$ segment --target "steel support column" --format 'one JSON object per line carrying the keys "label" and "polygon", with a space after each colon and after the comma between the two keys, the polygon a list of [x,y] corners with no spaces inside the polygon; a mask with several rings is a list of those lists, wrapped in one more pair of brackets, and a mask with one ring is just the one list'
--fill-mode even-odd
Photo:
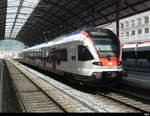
{"label": "steel support column", "polygon": [[119,6],[120,8],[120,0],[117,0],[116,9],[116,32],[118,39],[119,37],[119,21],[120,17],[119,16],[120,10]]}

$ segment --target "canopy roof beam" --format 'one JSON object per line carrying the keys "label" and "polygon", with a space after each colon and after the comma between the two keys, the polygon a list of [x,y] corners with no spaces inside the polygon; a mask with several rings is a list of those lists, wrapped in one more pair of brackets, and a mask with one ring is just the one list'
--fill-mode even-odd
{"label": "canopy roof beam", "polygon": [[22,7],[24,0],[20,0],[20,1],[17,11],[13,25],[10,33],[9,38],[11,38],[12,33],[15,26],[16,22],[18,18],[18,16]]}

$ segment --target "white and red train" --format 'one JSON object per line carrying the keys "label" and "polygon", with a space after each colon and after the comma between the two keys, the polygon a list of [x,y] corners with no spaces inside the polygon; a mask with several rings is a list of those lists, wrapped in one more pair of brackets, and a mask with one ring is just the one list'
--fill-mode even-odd
{"label": "white and red train", "polygon": [[83,83],[97,85],[95,86],[104,84],[108,82],[116,82],[121,79],[123,70],[121,62],[121,58],[122,52],[120,42],[119,40],[113,32],[107,29],[99,28],[85,28],[64,36],[59,37],[49,42],[32,47],[29,48],[22,51],[21,50],[20,57],[20,62],[21,62],[32,65],[57,74],[61,75],[66,76],[71,80],[75,80]]}
{"label": "white and red train", "polygon": [[123,45],[123,59],[124,65],[127,70],[137,71],[150,72],[150,42],[141,42],[139,43],[131,43]]}

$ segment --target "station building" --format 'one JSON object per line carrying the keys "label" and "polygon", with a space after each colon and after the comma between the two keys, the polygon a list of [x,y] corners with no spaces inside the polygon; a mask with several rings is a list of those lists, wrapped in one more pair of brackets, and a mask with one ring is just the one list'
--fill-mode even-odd
{"label": "station building", "polygon": [[[122,43],[130,43],[137,42],[150,41],[150,11],[148,11],[143,13],[142,13],[126,18],[120,20],[120,37],[119,37]],[[108,28],[114,32],[115,34],[116,32],[116,23],[115,22],[101,26],[107,28]]]}

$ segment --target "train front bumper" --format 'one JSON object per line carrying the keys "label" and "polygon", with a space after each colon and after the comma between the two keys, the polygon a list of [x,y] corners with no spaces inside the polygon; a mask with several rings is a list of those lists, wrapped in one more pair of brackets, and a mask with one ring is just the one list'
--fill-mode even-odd
{"label": "train front bumper", "polygon": [[114,80],[119,79],[123,76],[123,71],[118,72],[114,71],[109,71],[111,72],[93,72],[92,76],[94,80],[113,80],[116,79]]}

